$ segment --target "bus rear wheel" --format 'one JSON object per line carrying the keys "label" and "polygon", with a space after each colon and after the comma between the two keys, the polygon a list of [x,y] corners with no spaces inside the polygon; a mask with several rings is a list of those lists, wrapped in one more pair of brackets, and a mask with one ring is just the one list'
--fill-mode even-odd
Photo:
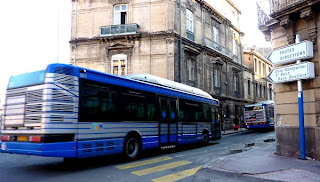
{"label": "bus rear wheel", "polygon": [[140,142],[137,138],[133,137],[131,137],[129,136],[126,140],[124,147],[124,154],[128,159],[132,160],[136,159],[139,155],[140,151]]}
{"label": "bus rear wheel", "polygon": [[203,132],[202,137],[203,144],[205,144],[205,145],[209,143],[209,136],[208,132]]}

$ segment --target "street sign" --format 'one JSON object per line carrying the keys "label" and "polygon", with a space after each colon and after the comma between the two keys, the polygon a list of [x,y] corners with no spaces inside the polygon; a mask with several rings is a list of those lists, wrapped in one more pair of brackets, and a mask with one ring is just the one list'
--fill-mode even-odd
{"label": "street sign", "polygon": [[276,68],[275,67],[267,77],[271,80],[276,83],[288,82],[300,80],[304,79],[308,79],[315,78],[315,74],[314,63],[310,62],[301,62],[303,63],[289,65],[287,66]]}
{"label": "street sign", "polygon": [[283,47],[273,50],[267,58],[271,63],[275,65],[280,64],[290,63],[295,62],[298,60],[307,59],[309,59],[313,57],[313,43],[310,41],[304,41],[302,42]]}

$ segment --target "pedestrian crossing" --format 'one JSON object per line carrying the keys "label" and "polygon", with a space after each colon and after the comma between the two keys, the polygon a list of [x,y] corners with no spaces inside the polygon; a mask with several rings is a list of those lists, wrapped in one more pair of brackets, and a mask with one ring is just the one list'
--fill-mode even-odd
{"label": "pedestrian crossing", "polygon": [[[193,175],[196,174],[197,171],[201,169],[201,166],[194,166],[191,161],[183,160],[175,161],[175,159],[171,157],[167,156],[163,156],[165,157],[159,157],[151,159],[136,162],[132,162],[127,164],[115,166],[117,169],[122,170],[127,170],[132,174],[136,175],[137,176],[144,176],[156,174],[163,171],[169,171],[170,174],[162,176],[156,178],[151,180],[151,181],[156,182],[174,182]],[[176,171],[180,171],[175,173],[170,173],[170,172],[173,168],[175,172]],[[183,168],[185,169],[183,170],[179,170],[179,167]],[[191,168],[188,167],[191,166]]]}

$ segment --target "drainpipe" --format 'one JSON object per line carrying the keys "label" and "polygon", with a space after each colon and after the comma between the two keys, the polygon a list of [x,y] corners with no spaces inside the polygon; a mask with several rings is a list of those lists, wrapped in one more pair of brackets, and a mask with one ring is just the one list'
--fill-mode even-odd
{"label": "drainpipe", "polygon": [[182,47],[182,7],[181,3],[182,5],[181,1],[183,0],[179,0],[179,11],[180,27],[180,34],[179,47],[180,51],[179,49],[180,53],[179,53],[180,69],[180,83],[184,82],[183,81],[183,67],[182,52],[183,54]]}

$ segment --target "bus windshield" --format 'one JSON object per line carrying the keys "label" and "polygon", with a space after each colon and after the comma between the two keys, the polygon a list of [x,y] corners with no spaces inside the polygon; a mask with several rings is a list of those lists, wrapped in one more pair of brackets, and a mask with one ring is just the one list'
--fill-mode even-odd
{"label": "bus windshield", "polygon": [[44,83],[45,75],[46,70],[40,70],[42,71],[37,71],[29,73],[22,74],[13,76],[11,76],[8,85],[8,89],[16,88],[21,87],[33,85],[35,85],[39,84]]}

